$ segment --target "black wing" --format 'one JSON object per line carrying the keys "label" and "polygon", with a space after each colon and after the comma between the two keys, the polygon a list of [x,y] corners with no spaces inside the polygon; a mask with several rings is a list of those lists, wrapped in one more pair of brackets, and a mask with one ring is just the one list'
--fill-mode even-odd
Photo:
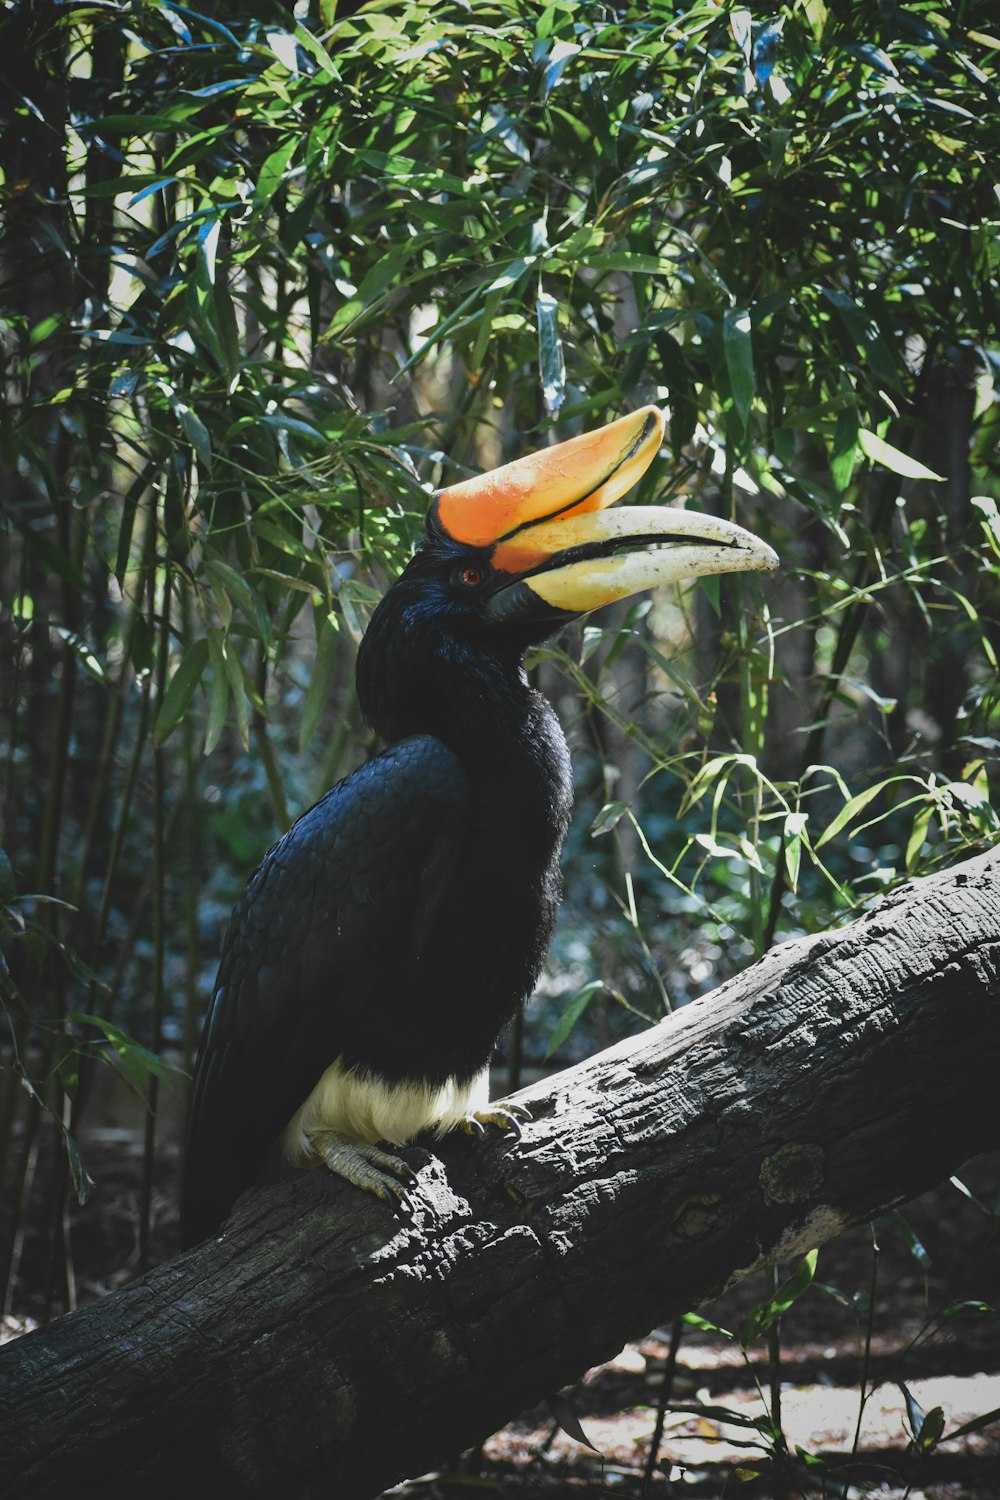
{"label": "black wing", "polygon": [[254,1183],[268,1150],[328,1066],[339,1056],[376,1060],[385,1052],[389,1076],[393,1005],[407,984],[451,887],[465,840],[469,806],[468,784],[460,760],[438,740],[423,735],[400,742],[338,784],[275,844],[252,876],[230,922],[194,1074],[185,1153],[181,1232],[188,1245],[216,1230],[240,1192]]}

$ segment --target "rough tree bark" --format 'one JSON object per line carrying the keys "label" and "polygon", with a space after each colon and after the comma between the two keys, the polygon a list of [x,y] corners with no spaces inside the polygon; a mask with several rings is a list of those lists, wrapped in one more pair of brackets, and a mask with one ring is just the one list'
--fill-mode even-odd
{"label": "rough tree bark", "polygon": [[78,1493],[172,1495],[187,1489],[229,1495],[366,1497],[480,1438],[666,1317],[694,1306],[755,1267],[816,1245],[846,1226],[930,1187],[970,1155],[1000,1143],[1000,854],[994,852],[901,890],[842,931],[788,943],[743,975],[661,1025],[521,1094],[535,1116],[520,1143],[458,1139],[409,1151],[421,1184],[408,1212],[385,1206],[325,1174],[310,1174],[246,1196],[225,1233],[100,1302],[15,1342],[0,1357],[0,1445],[6,1496],[61,1496],[68,1481]]}

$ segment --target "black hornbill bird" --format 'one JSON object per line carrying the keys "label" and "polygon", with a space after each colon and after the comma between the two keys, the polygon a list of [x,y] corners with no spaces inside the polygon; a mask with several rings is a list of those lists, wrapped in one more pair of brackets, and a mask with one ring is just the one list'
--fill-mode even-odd
{"label": "black hornbill bird", "polygon": [[663,416],[652,407],[437,493],[428,510],[425,538],[376,609],[359,651],[356,680],[362,712],[389,747],[335,786],[268,851],[233,912],[195,1071],[187,1138],[182,1214],[185,1244],[216,1231],[237,1198],[276,1159],[302,1167],[320,1164],[380,1196],[404,1196],[411,1169],[384,1146],[405,1144],[424,1130],[516,1123],[516,1112],[488,1106],[488,1065],[499,1034],[534,989],[549,942],[560,894],[559,856],[571,809],[571,763],[560,725],[548,701],[527,684],[523,654],[578,614],[664,582],[706,574],[774,567],[776,555],[751,533],[717,518],[661,507],[609,508],[642,474],[661,445]]}

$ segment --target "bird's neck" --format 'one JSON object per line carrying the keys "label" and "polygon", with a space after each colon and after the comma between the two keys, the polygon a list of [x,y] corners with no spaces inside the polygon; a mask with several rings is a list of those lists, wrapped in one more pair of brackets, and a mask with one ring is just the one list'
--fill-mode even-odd
{"label": "bird's neck", "polygon": [[518,659],[463,652],[451,642],[443,655],[418,655],[395,662],[385,661],[379,671],[365,675],[359,668],[358,686],[366,719],[388,744],[416,734],[430,734],[444,742],[465,761],[487,766],[533,739],[541,721],[556,719],[547,701],[529,687]]}
{"label": "bird's neck", "polygon": [[519,652],[466,648],[452,637],[442,636],[435,650],[409,650],[405,633],[396,631],[364,641],[358,663],[358,687],[362,710],[370,726],[389,744],[414,735],[429,734],[442,741],[461,759],[472,782],[495,791],[516,783],[545,820],[565,821],[571,798],[570,762],[562,730],[549,701],[527,684]]}
{"label": "bird's neck", "polygon": [[520,666],[492,673],[480,657],[472,673],[450,672],[445,690],[436,701],[432,689],[426,696],[427,715],[414,718],[405,728],[406,734],[428,733],[446,744],[463,762],[470,793],[470,835],[488,847],[493,879],[498,867],[519,872],[519,879],[554,911],[558,900],[558,861],[572,811],[572,768],[566,741],[556,713],[546,697],[530,687]]}

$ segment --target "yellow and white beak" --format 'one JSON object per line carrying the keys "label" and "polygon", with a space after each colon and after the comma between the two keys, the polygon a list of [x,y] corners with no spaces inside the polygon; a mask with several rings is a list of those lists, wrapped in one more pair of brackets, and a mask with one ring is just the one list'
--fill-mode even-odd
{"label": "yellow and white beak", "polygon": [[726,572],[773,569],[779,561],[771,548],[745,529],[719,518],[658,506],[609,508],[637,482],[659,449],[664,429],[663,414],[652,405],[597,430],[521,458],[498,469],[440,491],[432,503],[429,523],[458,543],[488,551],[492,583],[483,614],[493,622],[582,613],[649,588],[687,578]]}

